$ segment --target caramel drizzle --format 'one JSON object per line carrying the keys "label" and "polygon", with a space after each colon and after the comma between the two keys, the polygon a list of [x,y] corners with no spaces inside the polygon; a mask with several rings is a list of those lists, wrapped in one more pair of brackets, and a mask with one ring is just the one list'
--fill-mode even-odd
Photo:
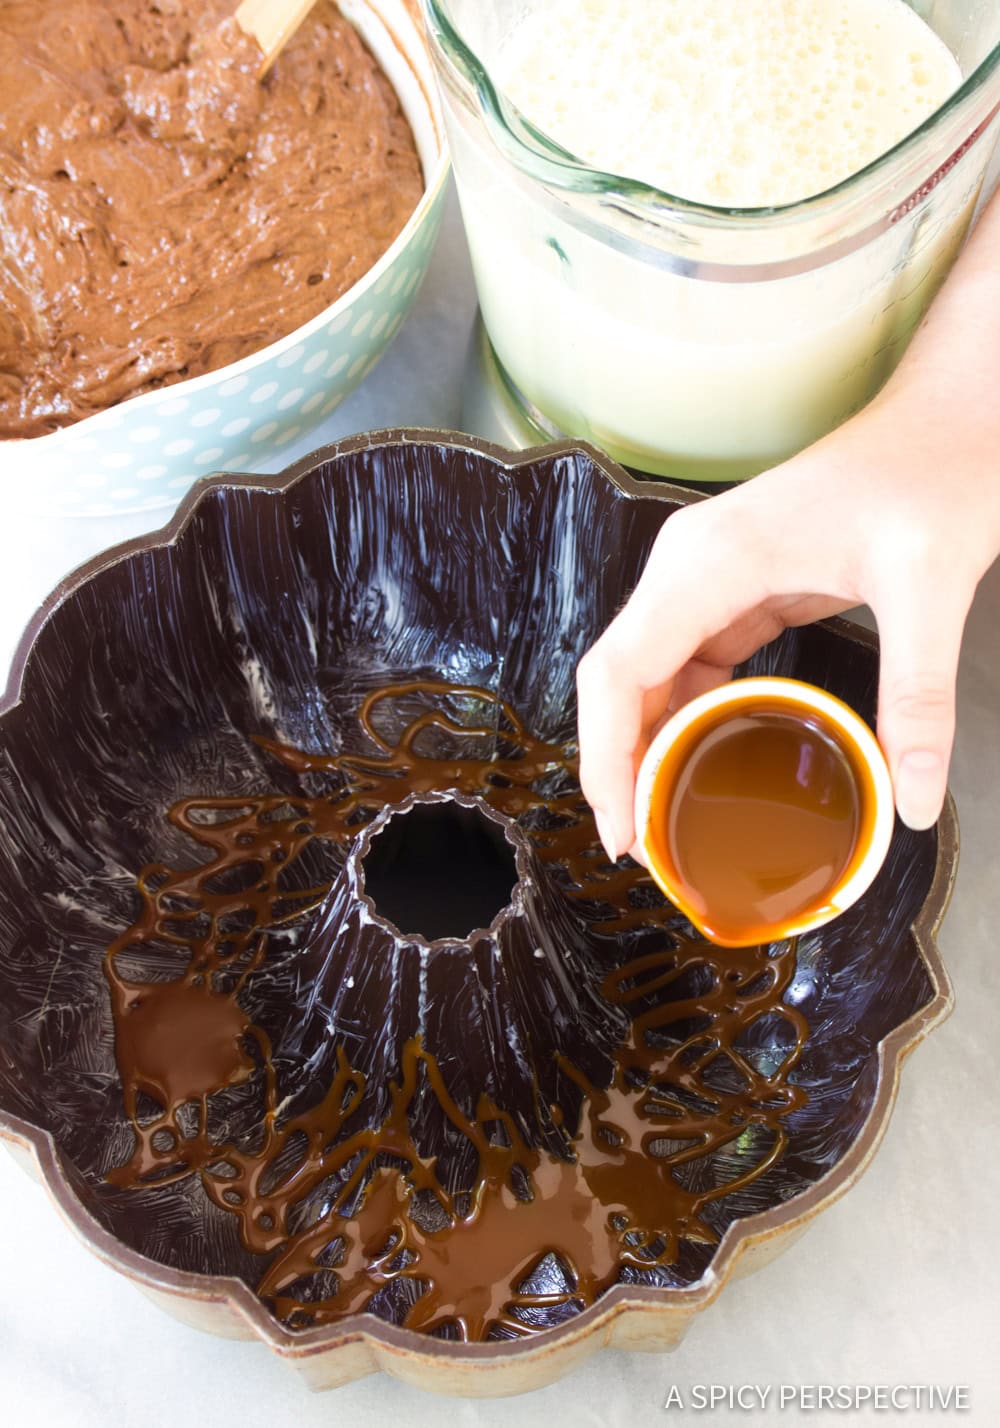
{"label": "caramel drizzle", "polygon": [[[291,771],[335,776],[335,790],[320,797],[190,798],[173,805],[168,819],[210,854],[193,870],[151,865],[139,874],[140,914],[105,955],[125,1109],[136,1139],[131,1159],[108,1176],[114,1185],[139,1191],[197,1174],[212,1203],[237,1217],[244,1247],[272,1259],[256,1289],[278,1318],[294,1328],[326,1323],[362,1309],[392,1281],[409,1281],[406,1327],[455,1334],[466,1340],[530,1335],[547,1326],[546,1313],[589,1305],[629,1267],[644,1270],[676,1264],[681,1240],[715,1243],[717,1236],[702,1214],[707,1205],[755,1182],[779,1161],[788,1142],[783,1120],[805,1102],[805,1091],[789,1079],[809,1033],[803,1017],[781,1000],[795,970],[795,944],[727,950],[671,932],[668,946],[631,960],[606,979],[601,993],[632,1016],[609,1086],[595,1087],[567,1060],[559,1064],[584,1097],[576,1131],[550,1108],[566,1139],[562,1158],[527,1143],[510,1114],[482,1094],[472,1119],[454,1102],[433,1055],[416,1038],[402,1046],[388,1114],[379,1125],[352,1126],[366,1082],[338,1047],[336,1073],[324,1097],[306,1113],[282,1117],[270,1040],[239,1006],[247,978],[265,959],[267,930],[306,916],[321,904],[331,884],[284,892],[277,879],[319,837],[345,850],[377,812],[415,792],[450,790],[474,795],[521,824],[542,860],[563,866],[597,936],[660,926],[677,915],[662,900],[650,907],[650,879],[632,863],[609,865],[577,783],[574,749],[533,738],[507,703],[476,687],[413,681],[370,693],[359,710],[359,726],[375,752],[316,756],[261,738],[254,742]],[[414,1106],[428,1094],[479,1157],[476,1178],[465,1195],[447,1191],[410,1133]],[[262,1073],[264,1112],[253,1149],[214,1140],[208,1127],[210,1097]],[[789,1043],[772,1068],[762,1069],[737,1048],[741,1035],[762,1015],[785,1019]],[[123,953],[152,944],[176,954],[185,965],[178,981],[132,981],[116,963]],[[738,1173],[706,1188],[685,1189],[683,1168],[729,1146],[737,1151]],[[493,757],[429,758],[415,745],[429,729],[459,740],[486,738]],[[416,697],[439,704],[410,719],[395,742],[381,734],[373,719],[381,703]],[[441,1224],[427,1229],[413,1212],[418,1191],[433,1199]],[[491,708],[492,723],[461,723],[450,710],[457,704]],[[325,1182],[337,1185],[312,1223],[302,1209]],[[708,989],[680,999],[661,999],[694,974]],[[563,1272],[539,1289],[530,1282],[551,1255]],[[140,1116],[140,1093],[161,1107],[151,1119]]]}

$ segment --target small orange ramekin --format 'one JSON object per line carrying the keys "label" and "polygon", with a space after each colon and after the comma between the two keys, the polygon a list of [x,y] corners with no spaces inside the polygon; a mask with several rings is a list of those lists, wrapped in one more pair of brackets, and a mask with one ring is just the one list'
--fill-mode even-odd
{"label": "small orange ramekin", "polygon": [[859,801],[860,823],[855,850],[837,883],[814,905],[791,921],[767,929],[767,936],[754,936],[753,943],[791,937],[823,926],[855,903],[870,886],[888,854],[895,820],[893,787],[884,755],[871,729],[855,711],[830,693],[805,682],[775,677],[753,677],[729,682],[687,703],[658,731],[645,755],[638,774],[635,801],[635,827],[644,862],[661,890],[701,933],[724,946],[753,945],[721,937],[706,926],[704,914],[690,904],[670,868],[663,863],[651,833],[652,821],[667,818],[673,785],[663,788],[659,775],[668,757],[681,772],[687,752],[719,724],[721,717],[779,707],[815,725],[843,748],[854,776]]}

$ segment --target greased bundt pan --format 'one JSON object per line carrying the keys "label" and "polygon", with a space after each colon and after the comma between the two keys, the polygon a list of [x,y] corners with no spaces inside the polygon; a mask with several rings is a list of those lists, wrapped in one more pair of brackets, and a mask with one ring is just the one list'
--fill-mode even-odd
{"label": "greased bundt pan", "polygon": [[[62,584],[33,622],[17,654],[0,724],[0,1131],[39,1173],[64,1216],[95,1251],[182,1318],[221,1334],[261,1338],[323,1388],[381,1368],[427,1388],[466,1394],[513,1394],[553,1380],[601,1345],[669,1349],[730,1276],[765,1262],[856,1179],[884,1134],[904,1056],[950,1009],[951,992],[933,940],[955,873],[958,834],[951,803],[935,831],[897,829],[887,865],[866,897],[837,922],[797,942],[730,951],[702,942],[632,863],[607,864],[574,776],[574,665],[634,585],[661,520],[694,496],[632,479],[589,447],[561,443],[516,457],[465,436],[389,431],[331,446],[275,478],[214,477],[191,493],[166,529],[97,558]],[[877,653],[868,633],[840,621],[786,633],[747,667],[818,682],[873,718]]]}

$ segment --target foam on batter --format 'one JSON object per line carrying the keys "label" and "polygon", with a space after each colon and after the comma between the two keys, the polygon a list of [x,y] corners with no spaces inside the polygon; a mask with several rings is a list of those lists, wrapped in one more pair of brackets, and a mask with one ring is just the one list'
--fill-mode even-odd
{"label": "foam on batter", "polygon": [[571,153],[600,169],[641,180],[688,199],[723,206],[750,207],[794,202],[831,187],[884,153],[937,109],[962,80],[957,62],[934,32],[901,0],[686,0],[538,0],[493,59],[494,78],[527,118]]}

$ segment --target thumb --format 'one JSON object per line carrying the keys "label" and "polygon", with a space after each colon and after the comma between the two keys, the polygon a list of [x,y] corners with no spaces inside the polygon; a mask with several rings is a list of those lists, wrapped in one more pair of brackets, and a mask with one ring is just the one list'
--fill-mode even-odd
{"label": "thumb", "polygon": [[960,646],[973,591],[929,581],[925,570],[915,582],[900,580],[876,610],[881,646],[878,721],[878,736],[892,775],[897,810],[902,821],[912,829],[928,829],[939,817],[945,796],[955,725],[955,689]]}

